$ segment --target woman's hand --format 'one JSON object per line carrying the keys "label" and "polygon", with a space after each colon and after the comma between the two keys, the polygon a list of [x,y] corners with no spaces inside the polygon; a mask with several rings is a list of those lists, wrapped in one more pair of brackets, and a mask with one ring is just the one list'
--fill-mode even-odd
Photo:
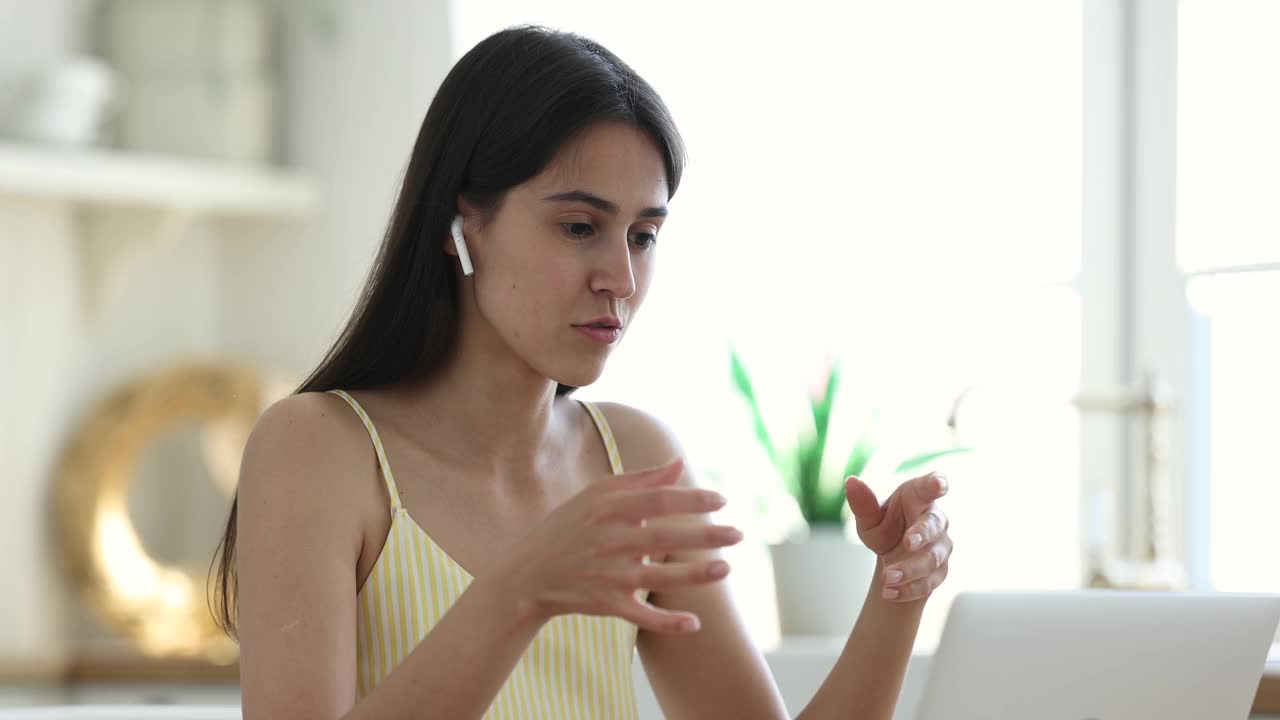
{"label": "woman's hand", "polygon": [[723,548],[738,543],[744,535],[734,527],[707,525],[687,528],[647,527],[645,520],[667,515],[708,513],[723,507],[726,499],[712,491],[676,486],[684,465],[678,460],[651,470],[613,476],[598,480],[556,509],[524,539],[502,572],[509,574],[517,591],[529,602],[539,620],[570,613],[620,617],[644,629],[660,632],[692,632],[701,626],[696,614],[659,609],[641,599],[637,590],[664,590],[719,581],[729,573],[728,565],[720,560],[696,563],[649,564],[644,559],[650,555],[664,555],[678,550]]}
{"label": "woman's hand", "polygon": [[858,535],[864,544],[879,556],[884,572],[882,597],[897,602],[909,602],[927,598],[946,578],[953,544],[948,532],[948,519],[935,502],[947,493],[948,485],[943,476],[933,473],[902,483],[882,505],[870,487],[853,475],[846,482],[846,495],[856,521]]}

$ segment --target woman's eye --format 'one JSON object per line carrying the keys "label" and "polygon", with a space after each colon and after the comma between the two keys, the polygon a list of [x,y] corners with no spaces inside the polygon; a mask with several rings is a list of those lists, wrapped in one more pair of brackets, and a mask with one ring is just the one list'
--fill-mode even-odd
{"label": "woman's eye", "polygon": [[632,236],[632,241],[638,248],[646,250],[652,248],[656,243],[656,234],[652,233],[634,233]]}
{"label": "woman's eye", "polygon": [[588,223],[575,222],[577,223],[562,223],[561,225],[565,232],[576,238],[582,239],[588,237],[592,234],[593,230],[592,226]]}

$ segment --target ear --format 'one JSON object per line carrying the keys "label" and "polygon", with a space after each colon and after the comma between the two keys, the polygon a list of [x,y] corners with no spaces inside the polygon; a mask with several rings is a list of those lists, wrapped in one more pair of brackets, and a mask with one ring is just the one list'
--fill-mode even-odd
{"label": "ear", "polygon": [[[479,217],[480,213],[478,209],[459,195],[456,200],[456,214],[461,214],[464,218],[464,237],[469,243],[472,236],[468,229],[474,226],[475,219]],[[458,253],[450,231],[448,229],[442,239],[444,252],[448,255],[457,257]],[[449,220],[452,222],[453,216]]]}
{"label": "ear", "polygon": [[[444,253],[449,256],[458,257],[458,252],[452,237],[450,224],[446,229],[442,239]],[[450,223],[453,222],[451,218]],[[464,231],[464,238],[465,236],[465,229]]]}

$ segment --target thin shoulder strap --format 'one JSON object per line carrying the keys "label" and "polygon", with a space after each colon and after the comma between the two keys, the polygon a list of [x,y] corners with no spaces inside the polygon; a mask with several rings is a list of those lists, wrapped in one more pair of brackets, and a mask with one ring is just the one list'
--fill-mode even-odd
{"label": "thin shoulder strap", "polygon": [[328,391],[345,400],[357,414],[366,428],[372,440],[383,477],[390,498],[391,510],[393,515],[401,509],[401,502],[390,466],[388,461],[379,435],[373,423],[361,405],[348,393],[340,389]]}
{"label": "thin shoulder strap", "polygon": [[607,452],[613,474],[623,474],[623,467],[616,439],[603,413],[592,403],[581,400],[577,400],[591,416],[596,426]]}

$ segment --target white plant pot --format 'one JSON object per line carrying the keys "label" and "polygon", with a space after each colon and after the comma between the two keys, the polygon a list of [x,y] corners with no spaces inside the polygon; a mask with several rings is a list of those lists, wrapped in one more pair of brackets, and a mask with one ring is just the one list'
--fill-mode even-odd
{"label": "white plant pot", "polygon": [[861,610],[875,572],[877,556],[866,547],[848,538],[841,528],[813,528],[805,539],[771,545],[771,551],[778,608],[780,631],[783,636],[804,635],[848,636]]}

